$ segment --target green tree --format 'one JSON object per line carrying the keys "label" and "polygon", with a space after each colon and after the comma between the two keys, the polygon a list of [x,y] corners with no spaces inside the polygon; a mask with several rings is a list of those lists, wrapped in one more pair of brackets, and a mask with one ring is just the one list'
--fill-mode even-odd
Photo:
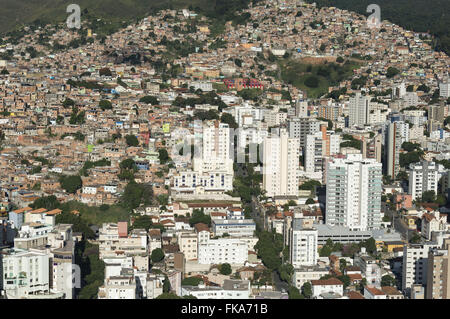
{"label": "green tree", "polygon": [[372,237],[363,242],[362,246],[365,247],[368,253],[373,254],[377,252],[376,242],[374,238]]}
{"label": "green tree", "polygon": [[162,249],[160,248],[155,248],[151,253],[151,260],[154,264],[155,263],[162,261],[164,259],[165,255]]}
{"label": "green tree", "polygon": [[317,77],[313,76],[310,76],[306,78],[304,82],[305,85],[310,88],[317,88],[319,85],[319,81]]}
{"label": "green tree", "polygon": [[304,299],[304,297],[299,291],[296,287],[292,286],[289,286],[288,291],[289,299]]}
{"label": "green tree", "polygon": [[157,98],[153,96],[145,96],[141,98],[140,98],[139,102],[149,104],[155,105],[159,105],[159,102]]}
{"label": "green tree", "polygon": [[228,124],[230,128],[237,128],[238,126],[233,116],[234,115],[232,115],[228,113],[223,113],[223,115],[221,117],[221,122],[224,123]]}
{"label": "green tree", "polygon": [[389,275],[383,275],[381,279],[381,286],[396,286],[396,279]]}
{"label": "green tree", "polygon": [[220,265],[220,269],[219,269],[221,274],[224,275],[230,275],[232,272],[231,265],[227,263],[225,263]]}
{"label": "green tree", "polygon": [[75,101],[71,100],[73,99],[67,98],[62,102],[63,107],[66,108],[75,106]]}
{"label": "green tree", "polygon": [[203,223],[209,226],[211,225],[211,218],[209,215],[205,215],[203,211],[202,210],[194,209],[192,216],[189,220],[189,224],[192,226],[199,223]]}
{"label": "green tree", "polygon": [[139,142],[136,136],[134,135],[126,135],[125,137],[127,145],[130,146],[131,146],[135,147],[139,145]]}
{"label": "green tree", "polygon": [[339,261],[339,267],[341,272],[344,272],[345,268],[346,270],[347,264],[347,263],[345,259],[341,258]]}
{"label": "green tree", "polygon": [[151,185],[145,184],[139,184],[131,180],[126,186],[120,200],[121,204],[125,207],[129,209],[134,209],[140,206],[141,204],[146,205],[152,204],[153,200],[153,190]]}
{"label": "green tree", "polygon": [[202,280],[204,279],[197,277],[188,277],[184,279],[183,279],[181,284],[183,285],[181,286],[197,286],[204,281]]}
{"label": "green tree", "polygon": [[135,218],[132,227],[134,229],[145,229],[147,232],[153,225],[152,219],[151,217],[146,215],[142,215]]}
{"label": "green tree", "polygon": [[[164,293],[155,298],[156,299],[182,299],[182,297],[175,295],[177,294],[172,293],[168,293],[164,292]],[[170,283],[169,284],[170,286]],[[167,287],[166,288],[167,290]]]}
{"label": "green tree", "polygon": [[391,78],[400,73],[400,71],[394,67],[390,67],[387,69],[386,76],[387,78]]}
{"label": "green tree", "polygon": [[59,181],[62,188],[67,192],[73,194],[75,194],[77,190],[82,188],[82,181],[80,176],[78,175],[74,175],[68,176],[64,175],[60,177]]}
{"label": "green tree", "polygon": [[312,296],[312,287],[310,282],[305,282],[302,287],[302,293],[305,298],[310,299]]}
{"label": "green tree", "polygon": [[434,191],[432,190],[428,191],[426,191],[422,193],[422,202],[430,203],[435,202],[436,198],[436,195]]}
{"label": "green tree", "polygon": [[101,68],[99,71],[99,75],[102,76],[112,76],[112,73],[110,69],[108,68]]}
{"label": "green tree", "polygon": [[60,207],[60,203],[56,197],[57,196],[51,195],[49,196],[44,196],[37,199],[30,206],[35,209],[41,208],[45,208],[48,210],[52,210]]}
{"label": "green tree", "polygon": [[163,282],[163,292],[165,293],[169,293],[171,290],[171,285],[169,280],[167,276],[166,276]]}
{"label": "green tree", "polygon": [[291,264],[287,263],[282,265],[281,265],[278,270],[279,275],[282,280],[288,283],[292,282],[291,281],[294,270],[293,266]]}
{"label": "green tree", "polygon": [[169,156],[167,150],[165,148],[162,148],[158,149],[160,163],[163,164],[167,163],[168,159],[169,161]]}
{"label": "green tree", "polygon": [[113,108],[112,103],[108,100],[101,100],[99,103],[99,107],[103,110],[111,109]]}

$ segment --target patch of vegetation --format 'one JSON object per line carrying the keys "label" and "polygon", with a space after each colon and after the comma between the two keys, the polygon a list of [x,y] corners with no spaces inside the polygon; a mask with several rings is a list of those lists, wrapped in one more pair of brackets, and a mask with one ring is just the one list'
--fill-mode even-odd
{"label": "patch of vegetation", "polygon": [[290,60],[279,62],[279,64],[281,71],[281,79],[286,82],[306,91],[309,97],[316,98],[321,96],[327,93],[330,86],[335,86],[342,81],[351,77],[353,70],[359,68],[361,64],[354,62],[347,61],[342,64],[330,63],[315,65],[304,63],[300,60]]}

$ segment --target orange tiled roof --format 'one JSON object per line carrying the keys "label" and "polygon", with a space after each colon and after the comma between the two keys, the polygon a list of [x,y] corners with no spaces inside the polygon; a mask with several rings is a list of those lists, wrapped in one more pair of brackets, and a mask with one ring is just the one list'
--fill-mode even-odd
{"label": "orange tiled roof", "polygon": [[29,211],[34,210],[30,207],[26,207],[12,211],[14,213],[19,214]]}

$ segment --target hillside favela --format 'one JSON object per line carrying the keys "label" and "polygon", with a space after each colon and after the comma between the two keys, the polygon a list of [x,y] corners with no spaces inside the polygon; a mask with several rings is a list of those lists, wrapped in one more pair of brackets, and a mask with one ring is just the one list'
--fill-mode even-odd
{"label": "hillside favela", "polygon": [[450,55],[450,1],[396,0],[316,0],[176,0],[116,1],[64,1],[43,0],[39,7],[32,1],[4,0],[0,26],[0,299],[450,299]]}

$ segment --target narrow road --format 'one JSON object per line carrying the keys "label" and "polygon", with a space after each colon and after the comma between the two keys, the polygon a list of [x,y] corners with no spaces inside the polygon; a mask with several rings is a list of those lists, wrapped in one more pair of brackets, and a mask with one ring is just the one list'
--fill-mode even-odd
{"label": "narrow road", "polygon": [[382,207],[384,211],[386,216],[390,217],[390,218],[393,223],[394,229],[401,234],[402,238],[408,241],[409,242],[410,237],[413,230],[409,229],[405,222],[401,219],[400,215],[397,211],[391,210],[390,210],[388,205],[386,203],[382,203]]}
{"label": "narrow road", "polygon": [[275,287],[277,291],[283,291],[283,290],[287,292],[288,290],[289,284],[283,281],[282,281],[277,271],[273,271],[272,276],[274,284]]}

